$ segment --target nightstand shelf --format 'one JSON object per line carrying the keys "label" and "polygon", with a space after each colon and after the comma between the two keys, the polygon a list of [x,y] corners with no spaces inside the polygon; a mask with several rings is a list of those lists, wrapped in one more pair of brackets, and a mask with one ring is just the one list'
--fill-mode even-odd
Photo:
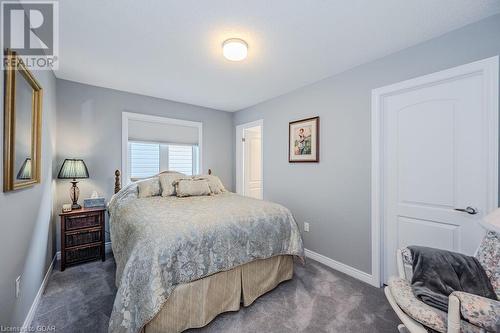
{"label": "nightstand shelf", "polygon": [[105,236],[104,232],[105,208],[83,208],[60,214],[61,220],[61,271],[64,271],[67,266],[89,261],[100,259],[105,262]]}

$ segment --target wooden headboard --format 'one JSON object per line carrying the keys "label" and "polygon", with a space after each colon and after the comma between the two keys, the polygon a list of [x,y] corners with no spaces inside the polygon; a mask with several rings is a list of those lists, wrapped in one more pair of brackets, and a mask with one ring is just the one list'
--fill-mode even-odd
{"label": "wooden headboard", "polygon": [[[115,194],[120,191],[121,187],[121,183],[120,178],[121,174],[120,170],[116,169],[114,175],[115,173],[115,177],[114,192]],[[211,175],[212,173],[211,169],[208,169],[208,174]]]}
{"label": "wooden headboard", "polygon": [[120,175],[121,174],[119,170],[115,170],[115,179],[114,192],[115,194],[120,191],[121,188]]}

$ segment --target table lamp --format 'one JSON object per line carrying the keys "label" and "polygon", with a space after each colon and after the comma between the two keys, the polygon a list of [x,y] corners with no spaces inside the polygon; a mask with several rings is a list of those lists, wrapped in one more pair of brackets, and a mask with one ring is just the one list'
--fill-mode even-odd
{"label": "table lamp", "polygon": [[82,159],[65,159],[61,168],[58,175],[58,179],[71,179],[72,186],[70,189],[70,197],[72,201],[72,209],[80,209],[81,207],[78,203],[79,192],[79,188],[77,186],[78,181],[75,179],[80,179],[89,178],[89,173],[87,167]]}

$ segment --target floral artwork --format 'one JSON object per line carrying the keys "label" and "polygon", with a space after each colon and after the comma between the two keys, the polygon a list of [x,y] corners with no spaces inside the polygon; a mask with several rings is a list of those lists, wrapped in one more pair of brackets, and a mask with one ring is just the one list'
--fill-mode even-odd
{"label": "floral artwork", "polygon": [[319,162],[319,117],[315,117],[292,122],[289,123],[289,162]]}

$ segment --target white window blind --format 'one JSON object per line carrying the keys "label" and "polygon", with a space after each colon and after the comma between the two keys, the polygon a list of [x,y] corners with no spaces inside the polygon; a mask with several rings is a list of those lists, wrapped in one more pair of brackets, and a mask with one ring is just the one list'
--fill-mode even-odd
{"label": "white window blind", "polygon": [[177,171],[183,173],[187,175],[193,175],[193,146],[187,145],[168,145],[168,162],[169,170],[173,171]]}
{"label": "white window blind", "polygon": [[199,150],[197,145],[183,145],[129,141],[128,145],[129,149],[129,156],[128,167],[130,171],[130,179],[133,180],[150,177],[162,171],[168,170],[181,172],[187,175],[194,175],[199,173]]}
{"label": "white window blind", "polygon": [[160,168],[160,144],[156,143],[129,142],[129,161],[130,179],[137,179],[150,177],[158,173]]}
{"label": "white window blind", "polygon": [[136,120],[129,120],[128,125],[128,139],[134,141],[159,142],[178,144],[196,145],[199,141],[199,129],[196,127],[179,125],[175,124],[157,123],[148,121]]}

